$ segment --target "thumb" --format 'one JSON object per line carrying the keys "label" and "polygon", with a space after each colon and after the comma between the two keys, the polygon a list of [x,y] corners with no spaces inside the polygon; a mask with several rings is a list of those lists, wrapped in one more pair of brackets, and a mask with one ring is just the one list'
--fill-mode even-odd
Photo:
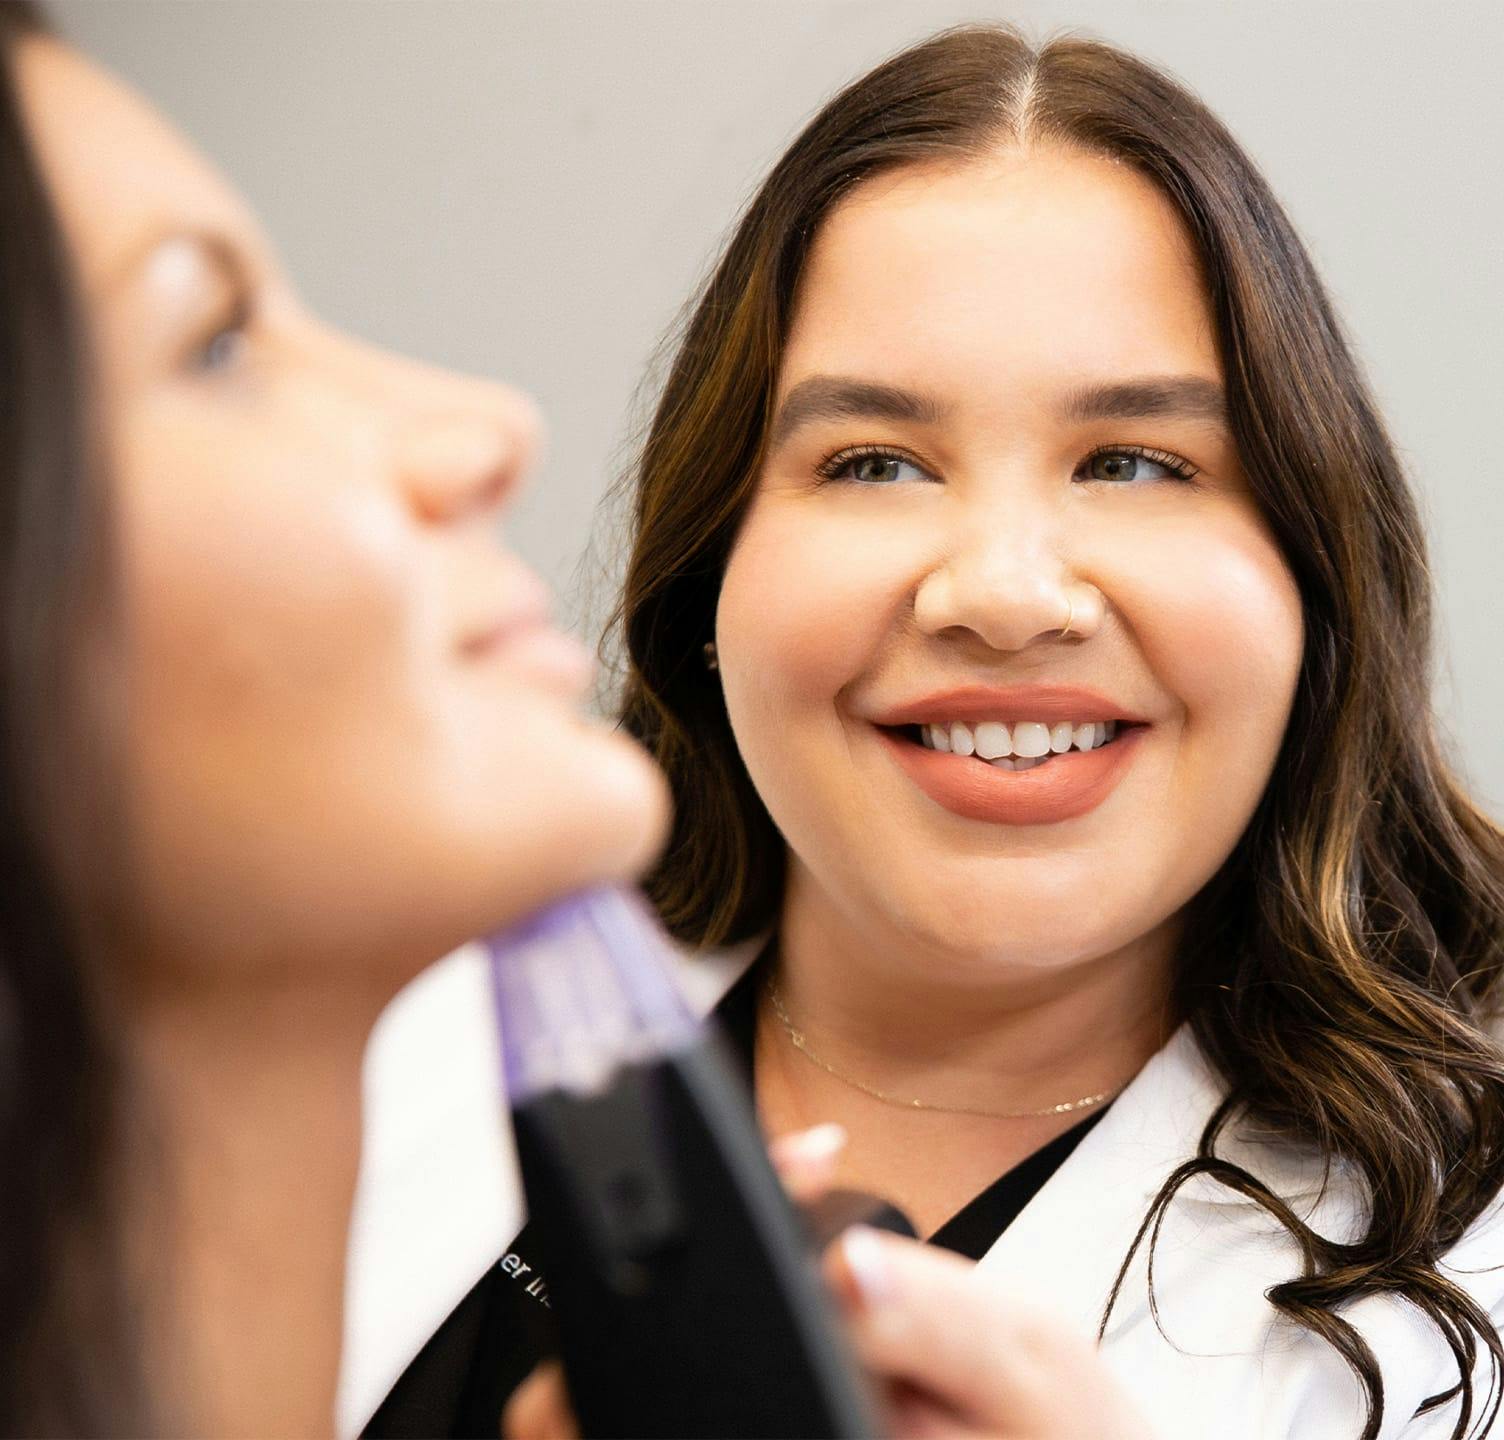
{"label": "thumb", "polygon": [[975,1265],[949,1252],[857,1225],[846,1232],[827,1260],[827,1275],[847,1314],[854,1343],[865,1364],[882,1376],[918,1387],[964,1416],[992,1418],[1013,1408],[1009,1373],[1018,1367],[1008,1363],[1018,1326],[999,1295],[977,1282]]}
{"label": "thumb", "polygon": [[[846,1233],[827,1265],[829,1277],[848,1314],[856,1349],[868,1366],[893,1385],[916,1392],[949,1427],[946,1433],[1079,1440],[1146,1440],[1150,1432],[1140,1413],[1112,1376],[1091,1342],[1054,1320],[1018,1306],[972,1264],[931,1246],[856,1226]],[[941,1433],[932,1424],[911,1433]]]}

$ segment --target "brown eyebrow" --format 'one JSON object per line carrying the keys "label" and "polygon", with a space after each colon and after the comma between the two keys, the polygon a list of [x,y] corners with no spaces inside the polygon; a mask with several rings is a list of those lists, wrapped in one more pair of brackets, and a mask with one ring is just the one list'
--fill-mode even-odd
{"label": "brown eyebrow", "polygon": [[944,418],[947,410],[933,397],[899,387],[832,376],[814,376],[800,382],[791,388],[778,410],[770,430],[770,447],[781,445],[796,429],[815,420],[869,418],[935,424]]}
{"label": "brown eyebrow", "polygon": [[1217,382],[1197,375],[1141,378],[1084,386],[1069,392],[1060,408],[1063,416],[1068,422],[1081,423],[1096,420],[1126,420],[1150,417],[1177,416],[1204,420],[1223,425],[1227,424],[1227,405],[1225,391]]}
{"label": "brown eyebrow", "polygon": [[[1220,384],[1205,377],[1188,375],[1139,378],[1081,386],[1067,393],[1059,410],[1066,421],[1079,424],[1097,420],[1124,420],[1172,416],[1198,419],[1225,426],[1228,421],[1226,395]],[[796,384],[781,403],[770,430],[770,448],[780,445],[799,427],[817,420],[867,418],[935,424],[944,420],[948,410],[935,397],[898,387],[834,376],[813,376]]]}

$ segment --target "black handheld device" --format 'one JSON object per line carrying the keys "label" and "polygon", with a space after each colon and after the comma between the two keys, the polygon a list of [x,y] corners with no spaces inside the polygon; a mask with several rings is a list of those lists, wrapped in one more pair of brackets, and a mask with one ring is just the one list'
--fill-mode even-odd
{"label": "black handheld device", "polygon": [[667,942],[635,897],[606,889],[581,895],[490,943],[504,1065],[526,1199],[571,1398],[585,1437],[868,1437],[880,1433],[876,1408],[827,1302],[806,1236],[768,1161],[752,1109],[716,1035],[691,1015],[667,972]]}

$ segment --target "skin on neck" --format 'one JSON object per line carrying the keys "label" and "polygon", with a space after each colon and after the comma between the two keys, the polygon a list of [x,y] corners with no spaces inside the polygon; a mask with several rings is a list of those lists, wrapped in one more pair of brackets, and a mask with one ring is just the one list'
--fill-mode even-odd
{"label": "skin on neck", "polygon": [[152,1302],[152,1373],[175,1378],[163,1402],[176,1429],[223,1436],[326,1436],[332,1431],[343,1314],[344,1254],[360,1149],[360,1059],[369,1030],[388,992],[352,995],[349,985],[289,982],[282,986],[146,985],[133,1008],[132,1049],[149,1129],[146,1161],[125,1206],[128,1247]]}
{"label": "skin on neck", "polygon": [[[787,1011],[816,1054],[843,1073],[893,1096],[935,1104],[1004,1111],[1036,1109],[1122,1086],[1164,1044],[1173,1025],[1169,1001],[1170,965],[1179,931],[1177,916],[1113,953],[1042,969],[956,963],[956,956],[926,954],[922,942],[892,929],[875,916],[848,917],[794,857],[779,931],[779,986]],[[903,1208],[923,1234],[932,1231],[1005,1170],[1083,1119],[1087,1111],[1045,1117],[999,1118],[913,1110],[883,1103],[825,1072],[796,1050],[764,997],[757,1042],[758,1105],[765,1127],[774,1135],[824,1120],[838,1120],[851,1136],[838,1182],[882,1195]]]}

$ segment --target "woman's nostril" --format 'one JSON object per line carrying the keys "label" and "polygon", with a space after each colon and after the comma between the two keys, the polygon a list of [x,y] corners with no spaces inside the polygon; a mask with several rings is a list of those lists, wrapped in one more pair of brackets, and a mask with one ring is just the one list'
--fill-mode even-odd
{"label": "woman's nostril", "polygon": [[403,475],[415,505],[425,518],[437,521],[460,519],[501,506],[517,487],[533,448],[530,436],[514,436],[507,427],[494,420],[455,419],[429,423],[410,436],[402,460]]}

